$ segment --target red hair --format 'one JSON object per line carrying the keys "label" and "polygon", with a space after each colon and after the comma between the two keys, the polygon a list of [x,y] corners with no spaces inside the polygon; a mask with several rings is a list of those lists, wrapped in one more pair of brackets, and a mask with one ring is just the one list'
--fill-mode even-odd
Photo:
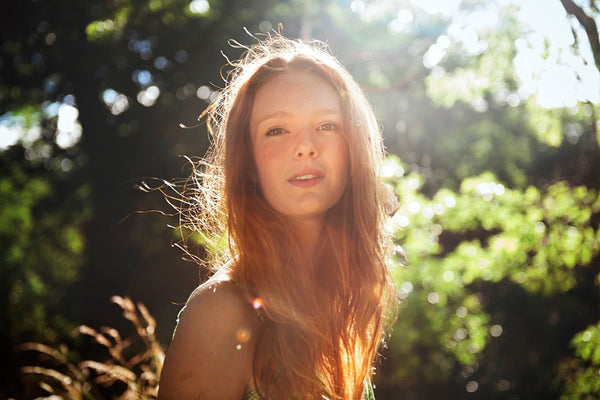
{"label": "red hair", "polygon": [[[377,177],[384,152],[380,129],[364,93],[343,66],[319,42],[305,43],[276,35],[247,49],[245,54],[226,77],[227,86],[203,114],[213,141],[207,156],[195,173],[193,186],[184,194],[187,203],[182,225],[192,228],[206,238],[228,238],[228,244],[217,259],[211,260],[212,269],[227,268],[230,277],[248,296],[261,298],[264,327],[256,348],[253,367],[255,386],[260,398],[345,399],[361,399],[365,380],[370,379],[374,360],[385,331],[391,324],[395,313],[395,290],[386,262],[389,239],[383,226],[391,196]],[[339,95],[343,112],[343,128],[349,151],[348,183],[341,199],[327,214],[325,221],[325,241],[316,259],[306,260],[285,221],[267,203],[259,190],[249,131],[249,120],[255,93],[265,82],[276,74],[290,69],[308,71],[328,80]]]}

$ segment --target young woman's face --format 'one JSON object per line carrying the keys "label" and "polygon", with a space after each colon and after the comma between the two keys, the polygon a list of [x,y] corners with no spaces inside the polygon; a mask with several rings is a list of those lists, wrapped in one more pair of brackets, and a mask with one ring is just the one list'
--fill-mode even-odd
{"label": "young woman's face", "polygon": [[310,218],[322,219],[327,211],[339,201],[347,184],[348,166],[348,149],[343,130],[343,120],[339,96],[329,82],[314,73],[291,70],[277,74],[257,90],[250,118],[250,134],[260,187],[266,200],[273,209],[292,220]]}

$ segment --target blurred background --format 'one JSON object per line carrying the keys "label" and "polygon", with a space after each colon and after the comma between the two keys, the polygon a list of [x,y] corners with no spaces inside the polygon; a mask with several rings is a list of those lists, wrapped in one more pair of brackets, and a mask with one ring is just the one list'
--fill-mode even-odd
{"label": "blurred background", "polygon": [[[600,80],[599,3],[593,0],[143,0],[18,0],[3,5],[0,17],[0,333],[0,398],[109,398],[128,397],[135,378],[158,373],[160,366],[119,338],[135,337],[156,356],[169,342],[179,309],[199,280],[200,270],[177,249],[176,218],[153,210],[170,211],[161,194],[137,190],[139,182],[153,178],[173,180],[190,174],[184,156],[202,156],[208,143],[205,127],[195,120],[223,85],[219,69],[242,52],[228,42],[255,43],[251,35],[272,32],[281,23],[287,37],[324,40],[365,89],[381,123],[389,156],[381,177],[395,187],[402,207],[390,222],[399,249],[391,260],[402,309],[375,376],[376,399],[600,399],[600,150],[599,146]],[[147,316],[132,325],[132,305],[120,303],[126,315],[110,299],[116,294],[144,304],[157,323]],[[98,330],[82,336],[81,323]],[[151,398],[156,393],[149,389],[137,396]],[[111,340],[103,344],[99,332]]]}

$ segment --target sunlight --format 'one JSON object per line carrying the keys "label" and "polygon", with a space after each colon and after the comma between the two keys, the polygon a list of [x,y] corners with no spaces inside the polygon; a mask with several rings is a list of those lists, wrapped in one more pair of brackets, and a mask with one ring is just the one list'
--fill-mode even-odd
{"label": "sunlight", "polygon": [[58,112],[57,129],[55,141],[60,148],[65,149],[70,148],[77,144],[80,140],[82,135],[82,127],[78,120],[79,110],[72,105],[64,103],[60,105]]}
{"label": "sunlight", "polygon": [[189,8],[191,12],[197,14],[201,14],[205,13],[210,9],[210,5],[208,1],[206,0],[194,0],[189,4]]}
{"label": "sunlight", "polygon": [[[573,28],[580,37],[585,37],[585,33],[576,21],[570,24],[565,11],[559,2],[548,2],[544,0],[527,0],[520,3],[519,19],[529,25],[531,33],[522,39],[516,40],[517,53],[514,62],[517,75],[525,84],[526,90],[521,92],[525,95],[531,94],[535,95],[537,103],[544,108],[569,107],[573,106],[579,101],[591,101],[595,103],[600,103],[600,74],[594,66],[593,57],[589,46],[580,46],[581,54],[576,54],[571,47],[575,39],[571,30]],[[583,39],[579,45],[586,43]],[[541,8],[544,12],[540,13]]]}
{"label": "sunlight", "polygon": [[443,16],[450,17],[458,10],[461,0],[421,0],[413,2],[417,5],[423,9],[426,13],[431,14],[442,14]]}
{"label": "sunlight", "polygon": [[113,89],[109,88],[103,92],[102,98],[105,104],[113,115],[119,115],[124,112],[129,108],[129,101],[126,95],[118,92]]}
{"label": "sunlight", "polygon": [[160,94],[160,90],[157,86],[153,85],[146,89],[139,92],[138,93],[136,98],[139,103],[146,107],[150,107],[155,104]]}
{"label": "sunlight", "polygon": [[[66,95],[63,103],[51,103],[44,106],[43,111],[47,118],[52,118],[57,117],[56,124],[56,133],[54,140],[58,147],[65,149],[70,148],[77,144],[80,140],[82,135],[82,127],[78,120],[79,110],[75,105],[75,101],[73,95]],[[0,117],[0,151],[8,149],[10,147],[20,143],[27,149],[31,147],[33,143],[42,137],[42,127],[38,124],[41,122],[37,120],[28,123],[23,116],[7,113]]]}
{"label": "sunlight", "polygon": [[0,123],[0,150],[4,150],[18,143],[20,139],[24,134],[24,127],[17,125],[10,125],[6,123]]}
{"label": "sunlight", "polygon": [[29,148],[33,142],[37,141],[42,135],[42,128],[38,125],[34,125],[28,128],[25,119],[20,116],[15,116],[8,113],[0,117],[0,151],[5,150],[12,146],[13,146],[20,142],[25,148]]}
{"label": "sunlight", "polygon": [[[450,20],[446,33],[439,36],[424,55],[423,64],[428,68],[434,69],[443,59],[452,43],[459,43],[468,54],[474,55],[489,51],[487,43],[479,38],[478,31],[493,29],[499,22],[498,16],[501,8],[508,5],[517,5],[519,10],[515,17],[526,27],[521,38],[515,41],[516,54],[513,65],[521,86],[518,91],[518,98],[513,97],[510,103],[516,105],[521,101],[533,95],[539,106],[546,108],[572,107],[579,101],[590,101],[596,104],[600,103],[600,74],[596,68],[591,51],[585,40],[580,40],[580,55],[571,47],[575,41],[572,28],[580,38],[586,38],[585,33],[576,20],[570,21],[564,9],[559,1],[535,0],[499,0],[491,1],[482,8],[466,11],[461,10],[461,0],[412,0],[413,6],[419,7],[428,14],[441,16]],[[399,22],[390,25],[390,32],[400,32],[411,19],[405,19],[403,23]],[[365,10],[363,1],[354,1],[352,10],[358,14]],[[383,9],[389,2],[383,1],[378,3]]]}
{"label": "sunlight", "polygon": [[423,57],[423,65],[427,68],[432,68],[436,66],[444,57],[447,51],[450,47],[452,43],[449,37],[445,35],[440,35],[437,40],[434,44],[430,46],[428,50]]}

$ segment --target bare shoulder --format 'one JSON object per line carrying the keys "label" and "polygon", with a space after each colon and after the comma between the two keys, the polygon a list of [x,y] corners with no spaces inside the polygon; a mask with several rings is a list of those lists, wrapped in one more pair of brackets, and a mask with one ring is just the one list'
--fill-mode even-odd
{"label": "bare shoulder", "polygon": [[229,280],[219,280],[215,281],[209,281],[198,287],[190,296],[184,308],[181,313],[181,323],[184,318],[190,320],[195,320],[202,317],[209,317],[226,322],[231,322],[249,317],[254,315],[249,303],[240,290],[234,283]]}
{"label": "bare shoulder", "polygon": [[197,288],[190,297],[180,315],[180,319],[172,342],[168,349],[159,387],[159,399],[241,399],[252,379],[252,363],[255,345],[260,328],[260,323],[254,311],[240,291],[230,280],[208,282]]}

